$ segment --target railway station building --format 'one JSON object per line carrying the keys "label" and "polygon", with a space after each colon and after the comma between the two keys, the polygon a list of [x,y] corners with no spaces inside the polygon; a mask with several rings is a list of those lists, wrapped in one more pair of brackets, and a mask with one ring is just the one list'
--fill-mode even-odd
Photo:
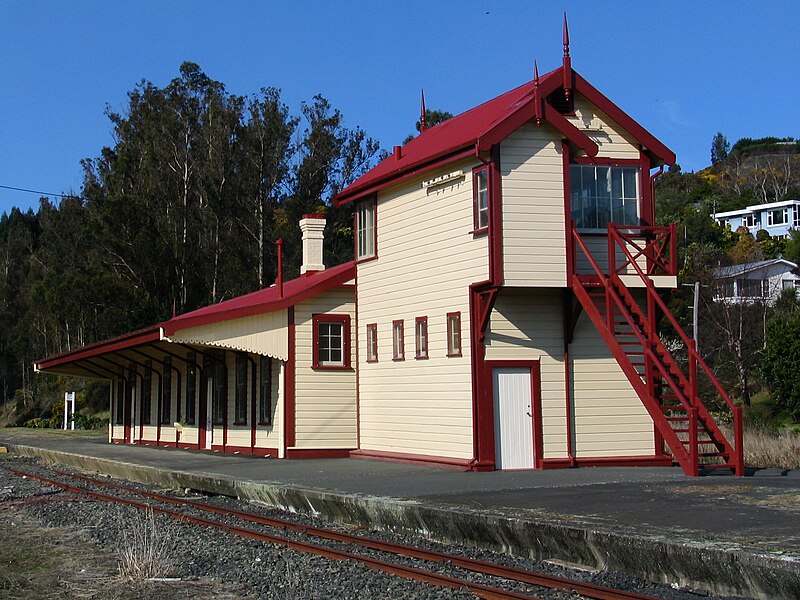
{"label": "railway station building", "polygon": [[[353,205],[355,224],[354,261],[325,269],[322,254],[323,219],[311,214],[302,220],[304,261],[301,277],[173,318],[150,328],[38,361],[37,370],[111,380],[111,443],[153,444],[286,458],[343,456],[418,463],[467,470],[555,468],[588,465],[671,465],[677,462],[687,474],[697,474],[702,465],[730,468],[742,475],[741,409],[734,406],[665,306],[663,296],[677,286],[675,226],[656,226],[653,186],[657,176],[675,160],[675,154],[572,68],[567,32],[561,66],[433,127],[428,127],[334,197],[333,203]],[[708,401],[733,414],[735,439],[727,439],[706,407]]]}

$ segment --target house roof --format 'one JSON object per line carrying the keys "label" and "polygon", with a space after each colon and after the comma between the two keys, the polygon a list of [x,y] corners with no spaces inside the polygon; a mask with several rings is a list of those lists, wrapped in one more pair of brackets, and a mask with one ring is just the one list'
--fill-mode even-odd
{"label": "house roof", "polygon": [[667,164],[675,163],[676,155],[603,95],[566,64],[537,79],[532,80],[422,132],[335,196],[334,203],[343,204],[356,200],[405,177],[412,176],[432,168],[486,151],[526,123],[534,119],[549,123],[574,145],[590,156],[597,155],[597,146],[585,133],[579,130],[548,103],[545,99],[555,91],[564,87],[564,81],[571,81],[571,89],[580,93],[618,124],[644,147],[656,161]]}
{"label": "house roof", "polygon": [[729,211],[719,212],[715,214],[715,218],[721,218],[744,215],[755,212],[759,212],[763,210],[768,210],[785,207],[800,205],[800,200],[788,200],[763,204],[759,204],[748,206],[743,209]]}
{"label": "house roof", "polygon": [[144,346],[151,346],[160,342],[169,343],[168,337],[179,330],[283,309],[296,304],[326,290],[343,284],[355,276],[355,262],[351,261],[322,271],[310,272],[286,282],[281,286],[275,285],[238,297],[189,312],[152,326],[45,358],[33,363],[36,371],[62,368],[70,364],[90,373],[95,370],[107,371],[107,367],[98,366],[88,362],[100,356]]}
{"label": "house roof", "polygon": [[785,265],[789,271],[795,269],[799,266],[795,263],[781,258],[767,260],[733,265],[722,267],[715,269],[714,273],[717,278],[725,279],[735,277],[777,265]]}

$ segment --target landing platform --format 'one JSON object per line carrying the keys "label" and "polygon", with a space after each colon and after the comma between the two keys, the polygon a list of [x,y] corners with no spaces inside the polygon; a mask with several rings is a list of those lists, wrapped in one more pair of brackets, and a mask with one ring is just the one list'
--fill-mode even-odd
{"label": "landing platform", "polygon": [[416,532],[446,542],[465,543],[540,559],[566,561],[597,569],[616,570],[667,583],[675,583],[716,594],[766,598],[800,598],[800,471],[754,470],[741,479],[721,473],[699,478],[686,477],[679,468],[609,467],[538,471],[455,472],[420,466],[349,459],[281,460],[142,446],[109,445],[104,437],[18,429],[1,429],[0,444],[16,454],[41,457],[47,461],[168,487],[187,488],[261,501],[277,507],[375,528]]}

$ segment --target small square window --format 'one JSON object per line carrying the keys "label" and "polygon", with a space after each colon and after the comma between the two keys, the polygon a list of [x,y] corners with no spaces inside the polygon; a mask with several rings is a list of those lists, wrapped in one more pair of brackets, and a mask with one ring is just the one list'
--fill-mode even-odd
{"label": "small square window", "polygon": [[404,360],[404,322],[401,320],[395,320],[393,323],[393,360],[398,361]]}
{"label": "small square window", "polygon": [[461,327],[460,312],[447,313],[447,356],[452,357],[462,356],[461,339]]}
{"label": "small square window", "polygon": [[339,369],[350,367],[349,344],[350,315],[339,315],[325,314],[313,316],[313,344],[314,348],[313,363],[313,368],[323,368]]}
{"label": "small square window", "polygon": [[420,359],[428,358],[428,330],[427,317],[417,317],[415,321],[415,350],[416,348],[415,358]]}
{"label": "small square window", "polygon": [[377,324],[368,324],[366,328],[367,338],[367,362],[378,362]]}
{"label": "small square window", "polygon": [[481,232],[487,229],[489,224],[489,171],[487,167],[481,167],[473,172],[473,205],[474,221],[473,226],[474,232]]}

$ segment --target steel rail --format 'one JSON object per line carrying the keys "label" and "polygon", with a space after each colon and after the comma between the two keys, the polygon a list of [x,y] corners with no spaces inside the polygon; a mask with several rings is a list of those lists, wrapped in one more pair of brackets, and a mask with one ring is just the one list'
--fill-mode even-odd
{"label": "steel rail", "polygon": [[[213,527],[240,537],[266,542],[298,551],[336,560],[357,561],[374,570],[382,571],[395,576],[405,577],[436,586],[469,591],[478,597],[488,600],[537,600],[535,596],[497,588],[413,567],[385,561],[357,553],[352,553],[311,543],[268,534],[263,532],[185,513],[126,498],[101,493],[12,468],[6,467],[11,472],[18,476],[36,480],[49,485],[61,488],[69,492],[107,502],[123,504],[143,510],[151,510],[156,514],[169,515],[177,520],[197,525]],[[139,490],[129,489],[130,492],[139,493]]]}
{"label": "steel rail", "polygon": [[625,590],[620,590],[586,582],[580,582],[557,576],[544,574],[431,550],[364,537],[319,527],[304,525],[282,519],[264,516],[240,510],[213,506],[204,502],[173,497],[137,489],[119,483],[53,470],[59,476],[68,477],[94,485],[102,486],[140,495],[161,502],[189,506],[204,511],[227,516],[234,516],[244,520],[279,529],[292,531],[332,541],[353,544],[374,550],[405,556],[437,563],[447,562],[456,567],[475,572],[548,588],[575,592],[589,598],[600,600],[656,600],[652,597]]}

